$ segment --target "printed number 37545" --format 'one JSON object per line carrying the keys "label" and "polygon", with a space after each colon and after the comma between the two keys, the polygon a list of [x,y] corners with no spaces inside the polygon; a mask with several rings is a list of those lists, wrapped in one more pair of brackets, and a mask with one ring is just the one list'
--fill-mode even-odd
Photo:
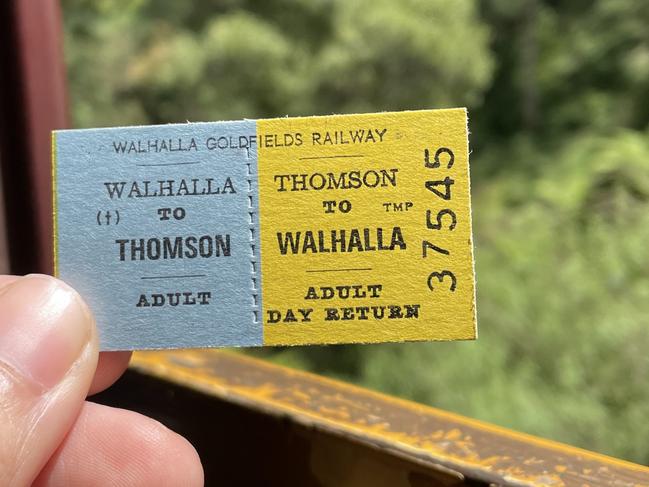
{"label": "printed number 37545", "polygon": [[[431,152],[427,147],[424,151],[424,166],[432,171],[432,178],[426,180],[424,184],[426,189],[441,200],[451,202],[452,198],[452,187],[455,182],[447,173],[454,166],[455,159],[453,151],[445,147],[440,147],[435,152],[431,161]],[[446,231],[453,231],[457,224],[457,216],[450,208],[426,209],[426,229],[433,232]],[[443,284],[449,291],[454,292],[457,285],[457,279],[451,270],[434,270],[428,275],[427,285],[431,292]],[[450,251],[426,239],[422,239],[422,258],[427,258],[435,253],[450,256]],[[432,233],[431,240],[440,235]]]}

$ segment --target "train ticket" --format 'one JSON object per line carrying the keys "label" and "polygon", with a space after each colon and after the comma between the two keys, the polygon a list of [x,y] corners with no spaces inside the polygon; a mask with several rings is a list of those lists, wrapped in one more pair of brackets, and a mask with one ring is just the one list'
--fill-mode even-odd
{"label": "train ticket", "polygon": [[388,342],[393,341],[472,339],[476,338],[475,289],[471,225],[467,116],[465,108],[398,112],[56,131],[52,136],[55,274],[77,288],[96,314],[102,350]]}

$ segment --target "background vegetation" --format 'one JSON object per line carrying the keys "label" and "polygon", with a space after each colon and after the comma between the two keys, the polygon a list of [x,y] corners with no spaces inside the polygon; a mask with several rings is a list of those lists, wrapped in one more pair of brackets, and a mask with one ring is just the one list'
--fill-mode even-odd
{"label": "background vegetation", "polygon": [[480,335],[478,342],[300,348],[257,352],[287,364],[338,377],[491,422],[649,464],[649,38],[649,3],[630,0],[241,0],[63,0],[73,121],[80,127],[437,107],[469,106],[472,133],[472,169]]}

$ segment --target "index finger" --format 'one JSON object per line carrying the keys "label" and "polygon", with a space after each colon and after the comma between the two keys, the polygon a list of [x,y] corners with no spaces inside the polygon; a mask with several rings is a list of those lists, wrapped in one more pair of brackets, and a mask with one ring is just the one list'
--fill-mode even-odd
{"label": "index finger", "polygon": [[132,354],[132,352],[100,352],[96,372],[89,391],[89,395],[95,394],[102,391],[111,385],[123,374],[127,367]]}

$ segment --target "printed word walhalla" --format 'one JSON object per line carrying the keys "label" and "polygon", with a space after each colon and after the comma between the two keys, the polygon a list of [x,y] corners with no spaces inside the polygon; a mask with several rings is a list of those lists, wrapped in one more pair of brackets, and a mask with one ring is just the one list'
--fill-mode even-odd
{"label": "printed word walhalla", "polygon": [[160,238],[118,239],[114,241],[119,250],[119,260],[123,261],[180,259],[227,257],[231,256],[230,234],[222,235],[216,235],[164,237]]}
{"label": "printed word walhalla", "polygon": [[291,254],[351,252],[383,251],[406,250],[407,246],[400,227],[394,227],[390,230],[384,232],[383,228],[371,228],[335,229],[330,231],[318,230],[312,230],[292,232],[277,232],[277,239],[280,253],[284,255]]}
{"label": "printed word walhalla", "polygon": [[118,141],[112,143],[114,152],[118,154],[133,154],[171,152],[181,152],[196,151],[198,148],[195,138],[186,139],[178,138],[169,138],[165,139],[132,140]]}
{"label": "printed word walhalla", "polygon": [[219,181],[213,178],[195,179],[163,180],[151,181],[147,180],[126,182],[127,181],[115,182],[103,182],[110,199],[135,198],[160,197],[193,196],[205,196],[229,194],[237,193],[230,177],[226,177],[223,181]]}

